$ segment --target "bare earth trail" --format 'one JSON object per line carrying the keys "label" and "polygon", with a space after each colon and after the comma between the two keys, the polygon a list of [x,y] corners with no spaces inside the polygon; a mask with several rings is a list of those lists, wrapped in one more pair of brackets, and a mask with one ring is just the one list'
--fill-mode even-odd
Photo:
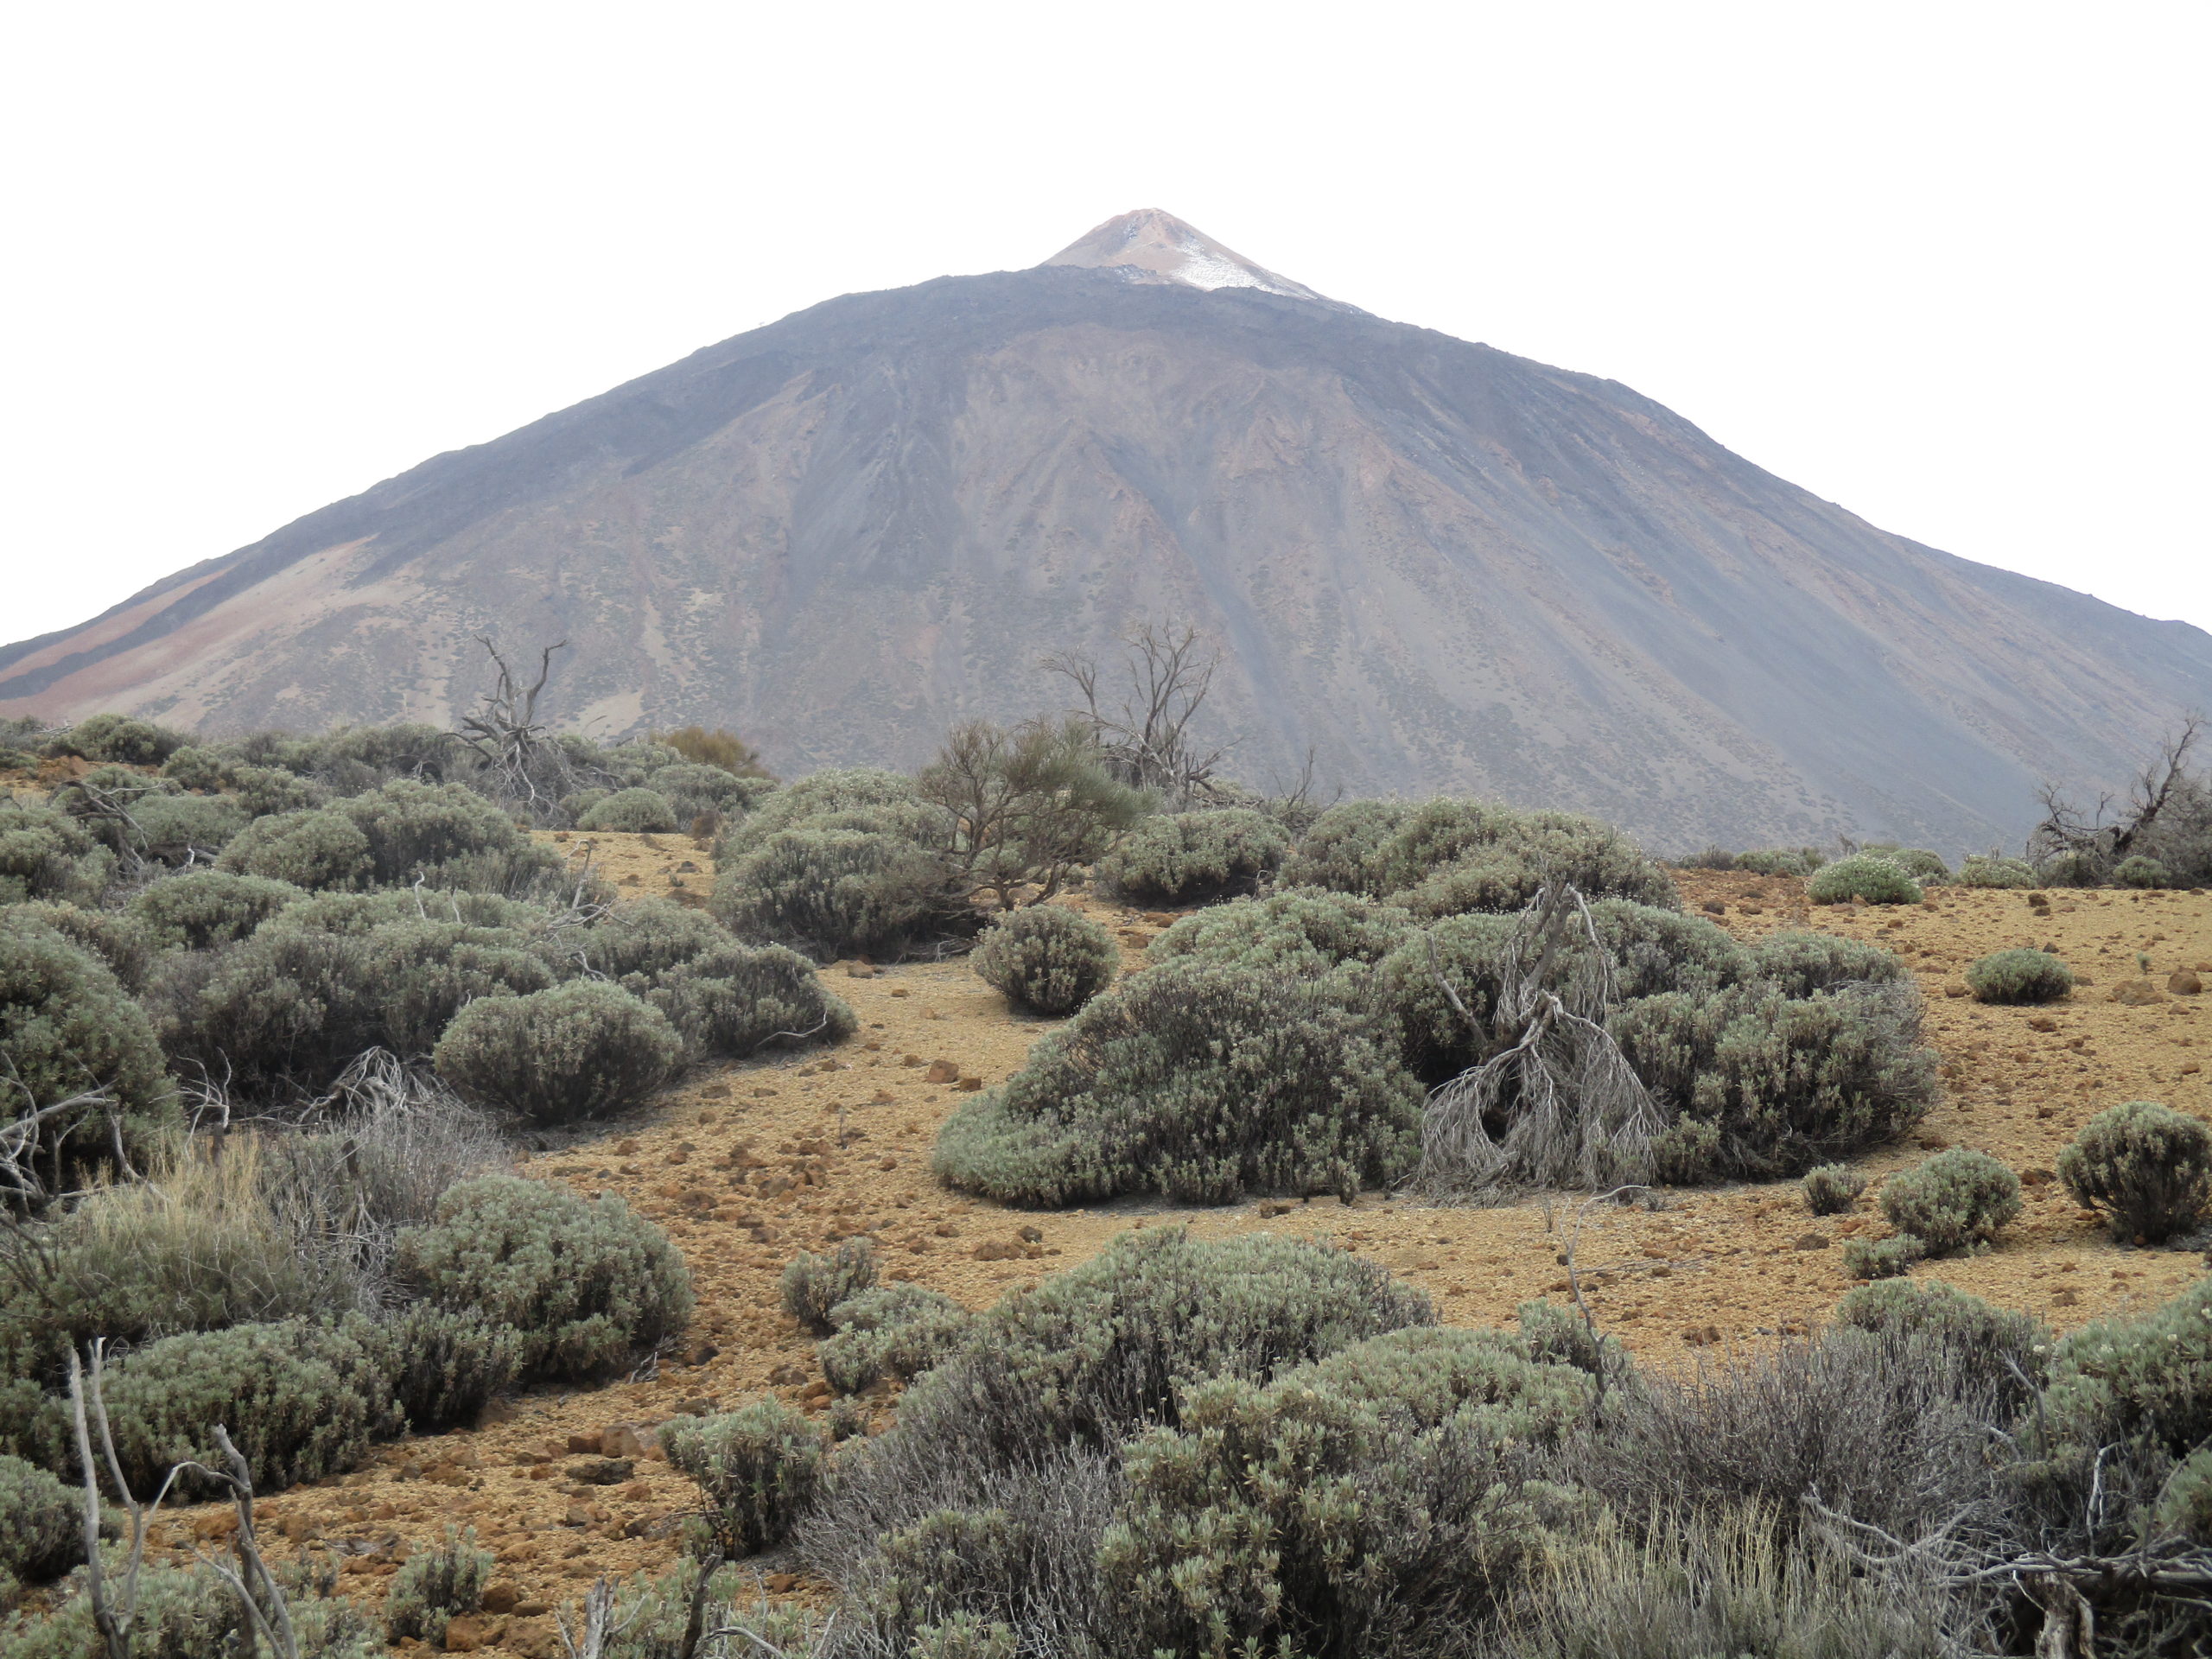
{"label": "bare earth trail", "polygon": [[[1986,1149],[2023,1174],[2027,1210],[1992,1254],[1916,1269],[2068,1329],[2094,1317],[2152,1306],[2202,1274],[2196,1252],[2120,1248],[2048,1177],[2060,1150],[2096,1111],[2139,1097],[2212,1116],[2212,996],[2164,994],[2169,972],[2196,967],[2212,979],[2212,896],[2052,892],[2047,917],[2016,893],[1934,889],[1930,905],[1905,910],[1807,907],[1797,881],[1685,871],[1684,899],[1744,938],[1804,925],[1882,943],[1910,959],[1928,999],[1929,1035],[1943,1057],[1947,1096],[1915,1139],[1859,1162],[1873,1189],[1850,1216],[1813,1217],[1792,1183],[1673,1191],[1659,1211],[1535,1199],[1499,1209],[1435,1208],[1382,1196],[1189,1211],[1139,1200],[1067,1212],[1012,1211],[948,1193],[928,1173],[936,1129],[970,1090],[1007,1078],[1051,1022],[1015,1014],[960,961],[823,971],[861,1021],[850,1042],[699,1074],[640,1112],[528,1158],[524,1172],[590,1194],[612,1192],[668,1228],[689,1261],[700,1300],[692,1330],[649,1377],[598,1389],[531,1393],[477,1430],[397,1443],[363,1471],[270,1499],[262,1510],[286,1538],[333,1548],[347,1590],[373,1598],[404,1554],[466,1524],[497,1554],[493,1614],[455,1635],[518,1656],[563,1653],[547,1610],[575,1601],[594,1576],[665,1569],[679,1554],[676,1523],[694,1495],[652,1452],[650,1428],[682,1411],[730,1407],[768,1392],[820,1412],[829,1403],[810,1340],[779,1308],[777,1279],[793,1254],[861,1234],[874,1239],[886,1276],[943,1290],[972,1308],[1084,1260],[1128,1227],[1187,1226],[1201,1238],[1265,1230],[1333,1238],[1428,1290],[1448,1324],[1506,1324],[1522,1300],[1566,1298],[1566,1239],[1580,1225],[1575,1262],[1592,1313],[1646,1363],[1677,1365],[1823,1322],[1846,1290],[1840,1241],[1887,1231],[1874,1202],[1882,1179],[1947,1144]],[[1963,995],[1962,967],[1988,950],[2047,943],[2092,983],[2046,1009],[1986,1007]],[[684,838],[600,835],[590,854],[623,893],[704,900],[708,859]],[[1121,930],[1130,969],[1164,919],[1085,899],[1085,907]],[[633,1462],[630,1478],[598,1486],[572,1478],[600,1448]],[[220,1535],[223,1516],[202,1508],[169,1522],[170,1541]],[[2109,1000],[2113,986],[2140,977],[2143,953],[2159,1000],[2137,1006]],[[827,1593],[763,1563],[775,1593]]]}

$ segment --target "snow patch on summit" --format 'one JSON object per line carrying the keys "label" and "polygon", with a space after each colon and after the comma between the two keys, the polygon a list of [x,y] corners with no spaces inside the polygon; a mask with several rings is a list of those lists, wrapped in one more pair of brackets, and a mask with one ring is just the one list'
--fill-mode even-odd
{"label": "snow patch on summit", "polygon": [[1044,264],[1115,270],[1131,282],[1179,284],[1209,291],[1227,288],[1248,288],[1294,298],[1319,301],[1325,296],[1248,260],[1172,214],[1147,208],[1110,219]]}

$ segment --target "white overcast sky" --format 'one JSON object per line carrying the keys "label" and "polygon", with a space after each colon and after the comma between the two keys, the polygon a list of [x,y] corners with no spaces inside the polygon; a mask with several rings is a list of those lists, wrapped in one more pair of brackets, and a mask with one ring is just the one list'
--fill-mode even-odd
{"label": "white overcast sky", "polygon": [[481,442],[714,341],[836,294],[1037,263],[1103,219],[1138,206],[1166,208],[1264,265],[1371,311],[1626,382],[1757,462],[1903,535],[2212,628],[2206,166],[2212,4],[2179,3],[1360,4],[873,5],[394,3],[20,5],[0,27],[4,422],[0,643],[78,622],[171,570],[237,547],[442,450]]}

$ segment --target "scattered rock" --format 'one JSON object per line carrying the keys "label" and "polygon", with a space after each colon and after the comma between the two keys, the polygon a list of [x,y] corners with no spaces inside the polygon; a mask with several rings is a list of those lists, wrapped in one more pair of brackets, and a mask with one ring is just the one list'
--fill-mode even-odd
{"label": "scattered rock", "polygon": [[1032,1243],[1041,1243],[1044,1237],[1042,1230],[1033,1224],[1022,1226],[1019,1230],[1018,1236],[1022,1241]]}
{"label": "scattered rock", "polygon": [[1943,988],[1945,997],[1955,999],[1968,997],[1971,994],[1970,988],[1962,981],[1947,982]]}
{"label": "scattered rock", "polygon": [[571,1433],[566,1439],[565,1450],[571,1454],[599,1455],[602,1450],[601,1437],[598,1432]]}
{"label": "scattered rock", "polygon": [[2030,1018],[2026,1023],[2031,1030],[2044,1033],[2051,1033],[2059,1030],[2058,1022],[2052,1017],[2046,1015],[2037,1015]]}
{"label": "scattered rock", "polygon": [[893,998],[906,998],[910,994],[906,988],[893,988],[888,994]]}
{"label": "scattered rock", "polygon": [[1832,1242],[1824,1235],[1815,1232],[1809,1232],[1798,1236],[1792,1247],[1798,1251],[1808,1251],[1829,1249]]}
{"label": "scattered rock", "polygon": [[482,1592],[480,1602],[482,1611],[495,1615],[512,1614],[523,1599],[518,1586],[507,1580],[497,1580],[487,1585]]}
{"label": "scattered rock", "polygon": [[1716,1344],[1722,1340],[1721,1333],[1716,1325],[1708,1324],[1702,1325],[1694,1325],[1686,1328],[1682,1332],[1682,1339],[1694,1347]]}
{"label": "scattered rock", "polygon": [[2108,1000],[2127,1006],[2145,1006],[2164,1002],[2166,999],[2164,995],[2146,978],[2120,982],[2108,994]]}
{"label": "scattered rock", "polygon": [[879,976],[881,970],[873,965],[859,962],[848,963],[845,971],[848,977],[857,979],[868,979]]}
{"label": "scattered rock", "polygon": [[963,1074],[957,1077],[957,1085],[959,1090],[964,1092],[972,1092],[980,1091],[984,1086],[983,1079],[979,1076],[969,1074]]}
{"label": "scattered rock", "polygon": [[635,1477],[634,1461],[629,1457],[587,1459],[569,1465],[565,1471],[569,1478],[584,1484],[609,1486],[625,1484]]}
{"label": "scattered rock", "polygon": [[2202,980],[2197,972],[2189,969],[2176,969],[2167,977],[2166,991],[2177,995],[2193,995],[2200,994],[2203,988]]}
{"label": "scattered rock", "polygon": [[1717,899],[1709,899],[1702,902],[1701,907],[1705,912],[1716,916],[1725,915],[1727,908],[1725,902]]}
{"label": "scattered rock", "polygon": [[807,1381],[807,1373],[798,1366],[786,1363],[777,1367],[770,1372],[768,1380],[772,1385],[779,1387],[796,1386]]}
{"label": "scattered rock", "polygon": [[603,1430],[601,1436],[602,1451],[607,1458],[618,1459],[637,1459],[645,1456],[645,1446],[636,1428],[626,1423],[617,1423]]}
{"label": "scattered rock", "polygon": [[948,1084],[956,1082],[961,1075],[957,1063],[945,1059],[938,1059],[930,1063],[925,1080],[932,1084]]}

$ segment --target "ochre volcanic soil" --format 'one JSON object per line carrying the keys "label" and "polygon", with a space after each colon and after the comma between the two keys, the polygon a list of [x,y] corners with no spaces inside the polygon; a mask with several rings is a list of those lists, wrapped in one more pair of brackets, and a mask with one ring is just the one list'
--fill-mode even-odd
{"label": "ochre volcanic soil", "polygon": [[[931,1181],[928,1159],[936,1128],[972,1089],[1007,1077],[1049,1022],[1014,1014],[960,961],[824,969],[861,1017],[860,1033],[838,1049],[783,1055],[696,1075],[633,1116],[527,1157],[524,1172],[590,1194],[611,1191],[670,1229],[691,1265],[701,1306],[686,1343],[641,1380],[525,1395],[478,1429],[391,1445],[364,1471],[268,1500],[260,1511],[286,1539],[340,1551],[345,1587],[372,1598],[404,1555],[465,1524],[498,1556],[486,1652],[560,1653],[547,1610],[577,1599],[594,1576],[663,1570],[677,1557],[675,1523],[693,1494],[652,1452],[651,1429],[679,1412],[730,1407],[771,1391],[816,1412],[828,1405],[811,1344],[778,1306],[778,1274],[794,1253],[861,1233],[874,1238],[887,1275],[945,1291],[973,1308],[1086,1258],[1125,1228],[1185,1225],[1202,1238],[1265,1230],[1331,1238],[1368,1254],[1431,1294],[1448,1323],[1503,1324],[1524,1300],[1567,1294],[1562,1255],[1571,1237],[1592,1312],[1646,1363],[1686,1365],[1824,1320],[1846,1289],[1839,1242],[1886,1231],[1875,1201],[1883,1179],[1945,1145],[1982,1147],[2012,1165],[2027,1184],[2027,1211],[1992,1254],[1915,1269],[2065,1327],[2164,1300],[2202,1271],[2196,1252],[2120,1247],[2048,1177],[2061,1147],[2107,1104],[2145,1097],[2211,1116],[2212,997],[2165,993],[2168,974],[2193,966],[2212,983],[2212,896],[2053,892],[2045,914],[2018,893],[1939,889],[1915,909],[1808,907],[1796,880],[1686,871],[1683,899],[1743,937],[1805,925],[1886,944],[1911,960],[1928,998],[1929,1035],[1943,1056],[1947,1096],[1909,1143],[1859,1160],[1871,1188],[1853,1215],[1815,1218],[1793,1183],[1677,1191],[1656,1211],[1535,1199],[1497,1209],[1440,1208],[1382,1197],[1188,1211],[1138,1200],[1070,1212],[1020,1212],[956,1197]],[[561,839],[628,893],[704,901],[709,861],[687,837],[576,834]],[[2047,1008],[1984,1007],[1964,995],[1963,965],[1991,950],[2048,943],[2092,982]],[[610,1487],[580,1484],[568,1472],[593,1451],[625,1452],[638,1435],[634,1478]],[[1168,917],[1078,900],[1121,931],[1129,968]],[[200,1508],[167,1522],[167,1541],[220,1534],[223,1513]],[[763,1583],[776,1594],[827,1593],[769,1562]],[[2113,1001],[2116,986],[2149,978],[2156,1001]]]}

